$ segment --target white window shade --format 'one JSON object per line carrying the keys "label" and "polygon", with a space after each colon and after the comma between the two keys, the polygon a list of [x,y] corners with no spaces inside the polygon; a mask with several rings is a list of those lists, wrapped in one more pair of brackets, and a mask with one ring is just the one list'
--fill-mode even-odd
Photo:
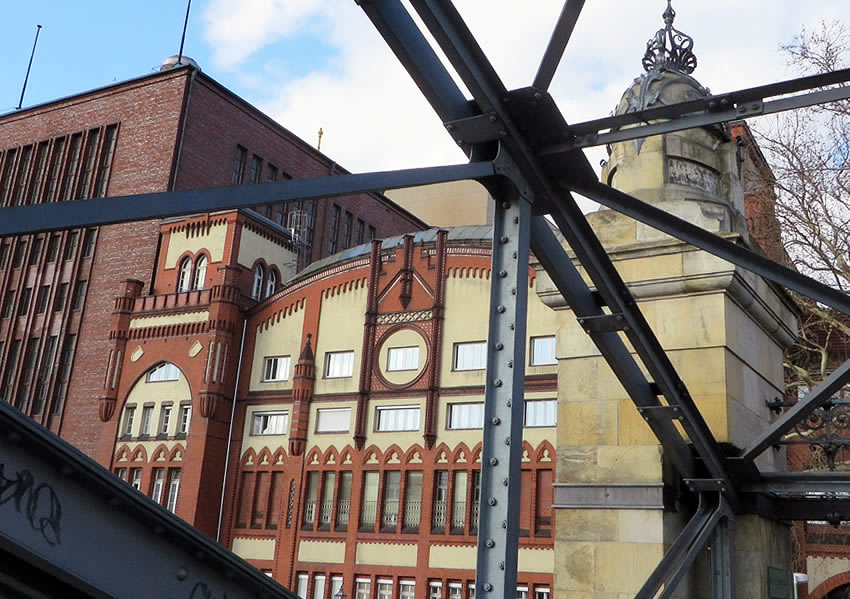
{"label": "white window shade", "polygon": [[414,371],[419,369],[419,361],[420,349],[417,345],[410,347],[388,348],[388,358],[387,371]]}
{"label": "white window shade", "polygon": [[289,379],[289,375],[291,364],[291,360],[290,356],[268,356],[264,358],[263,373],[263,382],[274,382],[285,381]]}
{"label": "white window shade", "polygon": [[326,363],[325,374],[326,378],[342,378],[351,377],[353,373],[354,351],[346,351],[344,352],[328,352],[326,355]]}
{"label": "white window shade", "polygon": [[420,406],[402,406],[400,407],[381,407],[377,408],[377,418],[376,431],[380,432],[401,431],[418,431],[420,426]]}
{"label": "white window shade", "polygon": [[325,432],[347,432],[350,430],[351,408],[326,408],[317,410],[316,427],[316,432],[320,433]]}
{"label": "white window shade", "polygon": [[547,365],[552,365],[557,364],[556,353],[556,336],[546,336],[544,337],[535,337],[531,339],[531,350],[530,365],[534,366]]}
{"label": "white window shade", "polygon": [[557,423],[557,400],[553,399],[546,400],[525,400],[525,427],[540,427],[555,426]]}
{"label": "white window shade", "polygon": [[251,435],[282,435],[286,434],[288,426],[288,412],[276,411],[278,412],[253,412]]}
{"label": "white window shade", "polygon": [[477,402],[475,403],[457,403],[449,405],[449,418],[448,429],[470,429],[483,428],[484,416],[484,402]]}
{"label": "white window shade", "polygon": [[486,342],[471,342],[469,343],[458,343],[455,345],[454,358],[454,369],[457,371],[481,370],[486,368],[487,352],[487,346]]}

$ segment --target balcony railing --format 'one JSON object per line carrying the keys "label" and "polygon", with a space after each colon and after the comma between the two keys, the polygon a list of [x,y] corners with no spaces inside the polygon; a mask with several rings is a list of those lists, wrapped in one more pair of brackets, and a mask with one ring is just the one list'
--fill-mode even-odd
{"label": "balcony railing", "polygon": [[471,511],[471,531],[473,534],[477,534],[479,522],[480,510],[480,501],[473,501]]}
{"label": "balcony railing", "polygon": [[464,529],[465,519],[466,502],[461,502],[455,501],[452,506],[452,511],[451,526],[452,530]]}
{"label": "balcony railing", "polygon": [[377,501],[363,501],[362,511],[360,519],[360,523],[361,527],[374,527],[376,522],[377,506]]}
{"label": "balcony railing", "polygon": [[383,505],[382,522],[382,528],[395,528],[398,522],[399,500],[385,500]]}
{"label": "balcony railing", "polygon": [[309,499],[305,501],[305,505],[303,523],[305,525],[311,525],[315,522],[316,510],[317,501]]}
{"label": "balcony railing", "polygon": [[405,530],[409,530],[413,529],[418,530],[421,517],[421,501],[406,501],[403,520],[403,527]]}
{"label": "balcony railing", "polygon": [[325,525],[329,526],[331,522],[333,511],[333,500],[323,501],[321,504],[319,519],[320,526]]}
{"label": "balcony railing", "polygon": [[336,525],[338,529],[342,529],[347,528],[350,514],[350,500],[339,500],[337,504],[337,516]]}
{"label": "balcony railing", "polygon": [[433,505],[432,524],[432,528],[435,530],[444,530],[446,525],[447,503],[445,500],[435,500]]}

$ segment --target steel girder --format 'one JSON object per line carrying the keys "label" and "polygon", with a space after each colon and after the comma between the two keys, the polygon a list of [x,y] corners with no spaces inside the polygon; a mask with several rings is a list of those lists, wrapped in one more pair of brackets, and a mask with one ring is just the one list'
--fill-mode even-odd
{"label": "steel girder", "polygon": [[[530,246],[645,417],[681,476],[699,493],[702,506],[676,542],[685,555],[670,551],[645,586],[673,587],[711,537],[724,554],[714,562],[713,597],[729,597],[731,531],[722,529],[735,511],[752,511],[775,517],[828,518],[842,505],[834,497],[795,499],[792,491],[816,484],[843,488],[842,481],[801,478],[777,480],[757,472],[752,460],[791,425],[829,397],[826,390],[817,389],[792,413],[776,422],[742,457],[730,461],[723,454],[636,303],[570,194],[573,190],[764,277],[850,315],[850,302],[845,295],[598,182],[587,160],[577,148],[599,138],[598,131],[659,119],[671,120],[655,129],[633,128],[627,133],[643,136],[764,112],[766,97],[847,81],[850,73],[842,71],[576,125],[570,129],[546,91],[583,6],[583,0],[567,0],[534,80],[539,87],[508,92],[451,3],[437,0],[411,0],[415,8],[474,98],[467,100],[399,0],[359,0],[360,5],[399,58],[452,135],[473,161],[468,165],[290,181],[284,183],[143,195],[130,198],[108,198],[56,204],[3,208],[0,235],[5,235],[179,215],[473,178],[487,186],[497,203],[497,236],[494,240],[484,450],[482,458],[482,502],[494,509],[481,509],[477,590],[509,598],[515,580],[519,453],[521,395],[524,384],[524,322],[523,261]],[[593,291],[582,281],[571,260],[542,217],[531,217],[531,211],[550,214],[597,289]],[[845,96],[830,90],[768,103],[769,109],[783,110]],[[617,331],[626,334],[652,379],[644,376]],[[678,418],[700,461],[695,461],[684,438],[672,423]],[[847,366],[829,382],[830,388],[845,381]],[[693,115],[702,109],[711,115]]]}

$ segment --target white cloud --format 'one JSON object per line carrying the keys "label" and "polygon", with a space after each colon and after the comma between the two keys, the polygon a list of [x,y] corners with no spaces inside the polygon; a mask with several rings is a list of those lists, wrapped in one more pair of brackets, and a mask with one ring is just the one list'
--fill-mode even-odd
{"label": "white cloud", "polygon": [[[315,144],[319,127],[325,130],[321,149],[351,171],[379,170],[462,162],[463,158],[418,90],[359,7],[351,1],[289,0],[215,0],[205,14],[207,39],[216,46],[215,63],[223,68],[265,72],[264,81],[272,80],[269,63],[254,63],[265,45],[302,31],[307,24],[321,28],[321,43],[338,51],[331,68],[284,80],[272,88],[264,87],[262,108],[303,139]],[[745,3],[735,0],[676,0],[677,27],[693,37],[699,66],[694,76],[717,93],[792,77],[777,50],[779,44],[789,40],[803,25],[814,26],[820,18],[833,18],[846,14],[845,0],[779,0]],[[633,78],[641,72],[640,60],[647,40],[662,24],[663,0],[588,0],[550,91],[569,122],[607,116]],[[538,0],[529,4],[512,0],[458,0],[460,12],[509,89],[530,85],[562,4],[561,0]],[[287,72],[283,57],[276,57],[277,68]],[[590,154],[594,165],[603,154],[598,150]]]}

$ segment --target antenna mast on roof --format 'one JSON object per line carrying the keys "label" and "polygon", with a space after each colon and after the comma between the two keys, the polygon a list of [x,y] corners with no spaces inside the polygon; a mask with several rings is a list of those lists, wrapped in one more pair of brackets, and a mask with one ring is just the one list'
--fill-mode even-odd
{"label": "antenna mast on roof", "polygon": [[28,80],[39,35],[42,25],[38,24],[35,38],[24,81],[21,96],[16,110],[21,109]]}
{"label": "antenna mast on roof", "polygon": [[184,26],[182,32],[181,40],[178,55],[178,59],[176,64],[178,65],[182,64],[183,51],[189,16],[191,5],[191,0],[188,0],[186,13],[184,21]]}

